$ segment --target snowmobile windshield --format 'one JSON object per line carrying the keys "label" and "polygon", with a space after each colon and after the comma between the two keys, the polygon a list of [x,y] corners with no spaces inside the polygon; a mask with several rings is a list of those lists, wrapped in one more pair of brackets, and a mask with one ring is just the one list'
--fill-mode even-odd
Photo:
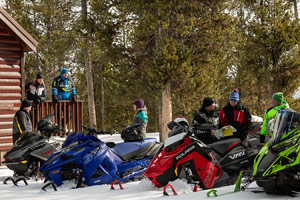
{"label": "snowmobile windshield", "polygon": [[293,136],[292,132],[290,135],[290,133],[291,131],[296,128],[300,126],[300,120],[299,115],[295,110],[289,109],[279,109],[277,113],[271,126],[271,131],[273,131],[274,143],[275,144],[279,143],[280,142],[286,138],[289,138]]}
{"label": "snowmobile windshield", "polygon": [[167,137],[165,142],[164,145],[166,147],[175,143],[181,140],[187,135],[188,129],[187,127],[183,126],[182,126],[178,124],[178,126],[174,126],[171,131],[168,135],[168,137]]}

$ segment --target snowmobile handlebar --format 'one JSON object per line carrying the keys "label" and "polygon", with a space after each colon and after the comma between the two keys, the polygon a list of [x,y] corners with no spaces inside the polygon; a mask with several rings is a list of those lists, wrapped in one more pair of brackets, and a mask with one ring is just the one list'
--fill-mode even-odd
{"label": "snowmobile handlebar", "polygon": [[88,135],[96,134],[99,135],[108,134],[112,134],[109,132],[101,130],[97,130],[93,128],[87,127],[83,125],[80,125],[82,128],[89,132]]}

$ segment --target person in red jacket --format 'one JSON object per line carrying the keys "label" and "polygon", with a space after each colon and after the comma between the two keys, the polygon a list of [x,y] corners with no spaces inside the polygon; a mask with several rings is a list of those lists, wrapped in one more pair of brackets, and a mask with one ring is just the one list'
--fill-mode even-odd
{"label": "person in red jacket", "polygon": [[220,110],[219,116],[220,122],[220,128],[229,125],[233,126],[237,131],[233,133],[232,137],[241,139],[243,141],[247,136],[249,132],[251,125],[251,115],[249,111],[246,106],[240,104],[239,99],[239,94],[236,90],[230,94],[228,104]]}

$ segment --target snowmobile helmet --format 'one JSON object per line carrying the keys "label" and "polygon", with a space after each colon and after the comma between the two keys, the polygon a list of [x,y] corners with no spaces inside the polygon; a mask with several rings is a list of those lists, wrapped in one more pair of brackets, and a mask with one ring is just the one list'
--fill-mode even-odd
{"label": "snowmobile helmet", "polygon": [[187,120],[187,119],[182,116],[177,116],[173,121],[177,123],[182,125],[183,126],[189,126],[189,124]]}

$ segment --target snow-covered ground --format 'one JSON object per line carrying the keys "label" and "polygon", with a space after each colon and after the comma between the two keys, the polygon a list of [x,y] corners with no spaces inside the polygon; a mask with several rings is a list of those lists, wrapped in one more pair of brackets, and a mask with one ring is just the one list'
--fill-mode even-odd
{"label": "snow-covered ground", "polygon": [[[48,200],[52,199],[59,200],[101,200],[99,199],[107,200],[114,199],[118,200],[161,199],[169,200],[170,199],[187,199],[192,200],[213,199],[216,197],[206,197],[207,191],[193,192],[193,186],[187,184],[181,180],[177,180],[171,183],[176,191],[178,195],[174,196],[168,188],[167,192],[172,195],[164,197],[162,188],[157,188],[149,181],[145,179],[140,181],[126,183],[122,184],[125,190],[121,190],[115,185],[116,190],[111,190],[109,185],[100,185],[76,189],[72,189],[73,184],[66,184],[59,188],[57,192],[53,191],[46,192],[40,189],[44,185],[43,181],[38,181],[30,180],[28,187],[21,183],[20,183],[18,187],[10,183],[6,185],[1,182],[5,179],[4,178],[13,174],[10,170],[5,167],[0,167],[0,200],[28,200],[39,199]],[[269,195],[265,193],[254,193],[253,190],[260,190],[255,183],[252,183],[249,188],[245,191],[223,195],[222,194],[231,192],[235,189],[233,185],[220,188],[217,188],[217,194],[220,195],[217,199],[233,200],[252,199],[266,200],[271,199],[300,199],[300,195],[294,198],[287,196],[283,196]],[[122,140],[119,135],[106,135],[99,137],[104,141],[111,141],[118,142]],[[147,134],[147,137],[158,137],[158,133],[153,133],[151,134]]]}

